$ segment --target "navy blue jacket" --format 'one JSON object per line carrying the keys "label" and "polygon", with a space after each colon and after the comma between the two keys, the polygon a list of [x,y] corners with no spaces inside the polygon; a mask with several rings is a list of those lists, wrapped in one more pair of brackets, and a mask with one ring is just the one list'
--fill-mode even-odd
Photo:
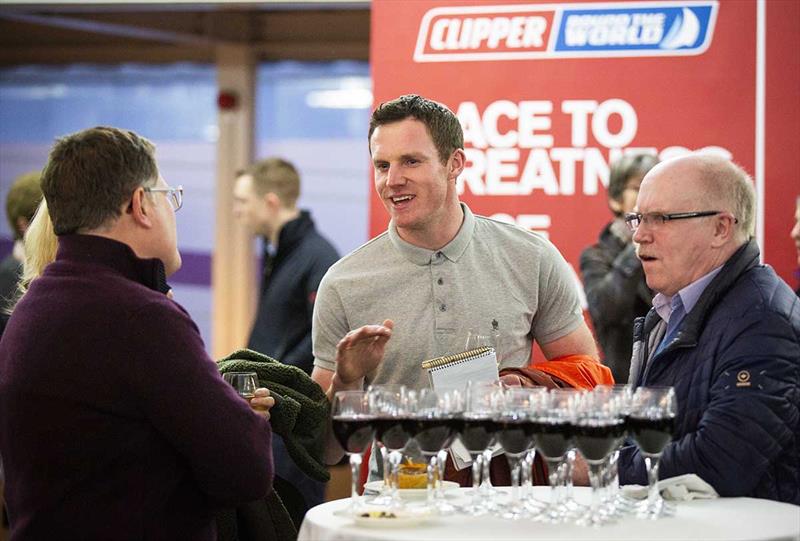
{"label": "navy blue jacket", "polygon": [[[657,346],[649,337],[660,319],[654,311],[636,321],[631,376],[637,385],[675,387],[678,403],[674,440],[665,448],[660,463],[660,479],[694,472],[708,482],[723,496],[750,496],[800,504],[800,300],[769,266],[759,264],[759,249],[752,239],[737,251],[708,286],[669,344],[645,364],[650,349]],[[621,484],[648,484],[643,458],[635,446],[627,446],[620,453],[619,469]]]}
{"label": "navy blue jacket", "polygon": [[320,281],[330,266],[338,260],[338,254],[331,244],[318,233],[308,212],[302,210],[299,217],[284,224],[279,235],[277,251],[274,255],[265,254],[264,269],[257,315],[248,343],[248,348],[272,357],[286,364],[296,366],[310,374],[313,368],[313,358],[311,339],[311,326],[314,302]]}

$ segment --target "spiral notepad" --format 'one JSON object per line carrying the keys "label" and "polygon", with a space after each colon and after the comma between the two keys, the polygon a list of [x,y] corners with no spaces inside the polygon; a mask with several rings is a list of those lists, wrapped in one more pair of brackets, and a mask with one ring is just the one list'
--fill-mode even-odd
{"label": "spiral notepad", "polygon": [[427,370],[431,386],[435,389],[446,389],[450,388],[463,389],[469,381],[493,381],[499,378],[496,356],[494,348],[488,347],[481,347],[475,349],[456,354],[436,358],[424,361],[421,366]]}

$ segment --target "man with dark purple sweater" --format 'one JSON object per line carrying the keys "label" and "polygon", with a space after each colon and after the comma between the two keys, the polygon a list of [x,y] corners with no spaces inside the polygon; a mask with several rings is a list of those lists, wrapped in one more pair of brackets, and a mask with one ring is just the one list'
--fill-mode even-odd
{"label": "man with dark purple sweater", "polygon": [[273,473],[269,411],[275,400],[262,388],[248,406],[222,378],[206,353],[197,328],[187,313],[166,295],[166,277],[180,268],[174,213],[181,205],[181,188],[169,188],[157,170],[152,143],[131,132],[112,128],[94,128],[59,139],[52,150],[41,180],[59,246],[57,257],[32,284],[15,309],[0,344],[0,455],[3,461],[12,540],[55,538],[105,539],[215,539],[214,508],[230,507],[263,497],[271,490]]}

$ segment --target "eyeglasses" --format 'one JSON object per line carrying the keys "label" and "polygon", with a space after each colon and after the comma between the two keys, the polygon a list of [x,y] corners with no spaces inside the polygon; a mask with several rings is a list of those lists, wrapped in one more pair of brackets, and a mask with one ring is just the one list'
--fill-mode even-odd
{"label": "eyeglasses", "polygon": [[172,209],[176,212],[182,207],[183,193],[183,188],[181,184],[177,187],[173,188],[161,188],[145,187],[144,191],[152,193],[160,192],[165,193]]}
{"label": "eyeglasses", "polygon": [[[665,214],[659,213],[625,213],[624,220],[631,231],[636,231],[642,223],[648,226],[660,226],[669,221],[711,216],[720,214],[724,211],[699,211],[695,212],[689,212]],[[738,221],[735,217],[733,222],[738,223]]]}

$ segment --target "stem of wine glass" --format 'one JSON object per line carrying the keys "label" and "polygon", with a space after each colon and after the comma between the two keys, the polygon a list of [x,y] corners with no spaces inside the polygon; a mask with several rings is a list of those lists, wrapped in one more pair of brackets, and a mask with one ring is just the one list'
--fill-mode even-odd
{"label": "stem of wine glass", "polygon": [[[435,505],[435,487],[436,471],[438,467],[438,459],[436,453],[430,456],[427,468],[427,477],[426,498],[429,509],[433,509]],[[439,476],[441,484],[441,473]]]}
{"label": "stem of wine glass", "polygon": [[520,504],[520,485],[521,463],[520,456],[506,454],[509,465],[511,476],[511,505],[515,508]]}
{"label": "stem of wine glass", "polygon": [[354,515],[358,511],[359,505],[358,483],[360,471],[360,467],[362,462],[362,456],[357,453],[349,454],[349,459],[351,471],[351,501],[350,505],[351,511]]}
{"label": "stem of wine glass", "polygon": [[648,500],[647,506],[650,511],[656,510],[662,499],[657,485],[658,481],[659,461],[661,455],[645,455],[645,461],[648,477]]}
{"label": "stem of wine glass", "polygon": [[439,482],[437,485],[437,497],[440,501],[444,501],[445,496],[444,485],[444,480],[447,456],[447,450],[441,450],[437,453],[436,457],[438,461]]}
{"label": "stem of wine glass", "polygon": [[591,505],[589,517],[589,521],[596,523],[600,521],[599,512],[601,493],[601,487],[602,463],[593,463],[595,462],[589,464],[589,473],[591,488]]}
{"label": "stem of wine glass", "polygon": [[380,496],[387,496],[391,488],[390,478],[391,474],[391,467],[389,461],[389,452],[387,448],[381,443],[379,446],[382,461],[383,477],[383,484],[380,492]]}
{"label": "stem of wine glass", "polygon": [[480,487],[481,475],[483,464],[483,453],[478,453],[473,456],[472,478],[473,496],[473,505],[476,507],[480,506],[483,498],[479,492]]}
{"label": "stem of wine glass", "polygon": [[559,472],[560,459],[553,459],[545,457],[548,469],[548,480],[550,487],[549,511],[552,513],[556,511],[559,503],[558,499],[560,485]]}
{"label": "stem of wine glass", "polygon": [[399,469],[402,458],[402,452],[394,450],[389,453],[389,460],[391,468],[391,476],[390,480],[391,492],[391,507],[402,507],[402,503],[399,494]]}

